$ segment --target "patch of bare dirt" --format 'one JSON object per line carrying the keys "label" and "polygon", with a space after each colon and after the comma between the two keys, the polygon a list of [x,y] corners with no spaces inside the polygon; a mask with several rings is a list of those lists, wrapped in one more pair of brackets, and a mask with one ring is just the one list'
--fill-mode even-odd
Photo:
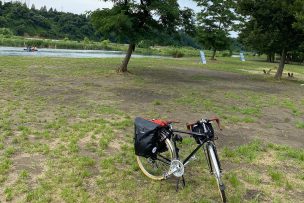
{"label": "patch of bare dirt", "polygon": [[156,100],[161,100],[170,98],[169,97],[169,96],[165,94],[160,94],[153,90],[148,89],[132,88],[116,88],[111,90],[124,101],[130,103],[128,102],[141,103],[148,103],[152,102]]}
{"label": "patch of bare dirt", "polygon": [[19,171],[25,170],[29,172],[31,174],[35,176],[39,175],[43,172],[45,161],[46,161],[44,156],[43,155],[35,154],[37,155],[27,154],[20,154],[22,155],[17,155],[13,160],[13,167],[14,171],[21,172]]}

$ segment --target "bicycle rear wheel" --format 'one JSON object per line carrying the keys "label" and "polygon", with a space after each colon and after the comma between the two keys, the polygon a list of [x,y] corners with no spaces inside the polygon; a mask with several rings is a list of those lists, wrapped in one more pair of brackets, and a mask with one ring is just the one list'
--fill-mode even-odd
{"label": "bicycle rear wheel", "polygon": [[221,178],[221,172],[217,156],[216,150],[213,143],[207,143],[207,147],[209,160],[210,161],[211,169],[216,179],[220,195],[223,202],[226,203],[227,201],[226,195],[225,192],[225,187],[223,182]]}
{"label": "bicycle rear wheel", "polygon": [[171,162],[176,157],[174,148],[170,140],[166,138],[165,142],[168,150],[164,152],[160,153],[157,153],[157,157],[156,159],[148,158],[137,156],[137,161],[140,168],[143,173],[148,177],[154,180],[161,180],[165,179],[165,174],[169,171]]}

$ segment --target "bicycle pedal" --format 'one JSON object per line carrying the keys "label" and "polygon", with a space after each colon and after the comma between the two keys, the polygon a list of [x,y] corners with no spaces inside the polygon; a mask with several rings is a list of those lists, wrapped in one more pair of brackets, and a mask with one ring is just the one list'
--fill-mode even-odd
{"label": "bicycle pedal", "polygon": [[191,160],[197,160],[198,159],[194,154],[191,158]]}

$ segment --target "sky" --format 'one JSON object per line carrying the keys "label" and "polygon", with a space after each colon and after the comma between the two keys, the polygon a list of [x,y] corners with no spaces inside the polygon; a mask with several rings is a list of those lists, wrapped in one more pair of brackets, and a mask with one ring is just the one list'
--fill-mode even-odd
{"label": "sky", "polygon": [[[75,13],[79,14],[84,13],[87,11],[91,11],[95,10],[99,8],[107,8],[111,7],[112,4],[109,2],[105,2],[101,0],[20,0],[18,1],[24,2],[31,7],[32,4],[34,4],[36,8],[39,8],[45,5],[46,5],[48,9],[52,7],[57,9],[58,11],[62,11]],[[196,7],[196,3],[190,0],[179,0],[179,3],[181,7],[188,7],[198,11],[198,8]],[[12,0],[4,0],[4,2],[7,2]]]}

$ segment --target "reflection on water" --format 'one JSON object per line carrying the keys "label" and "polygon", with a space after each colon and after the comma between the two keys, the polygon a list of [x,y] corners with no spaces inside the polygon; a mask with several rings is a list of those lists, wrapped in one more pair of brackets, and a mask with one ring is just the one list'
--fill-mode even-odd
{"label": "reflection on water", "polygon": [[[0,56],[25,56],[46,57],[55,57],[76,58],[114,58],[112,57],[118,58],[122,58],[126,55],[125,54],[119,51],[94,50],[82,50],[60,49],[49,49],[41,48],[40,50],[39,48],[37,52],[29,52],[24,50],[24,48],[20,47],[1,47],[0,45]],[[160,56],[148,56],[133,54],[132,57],[147,57],[160,58]]]}

